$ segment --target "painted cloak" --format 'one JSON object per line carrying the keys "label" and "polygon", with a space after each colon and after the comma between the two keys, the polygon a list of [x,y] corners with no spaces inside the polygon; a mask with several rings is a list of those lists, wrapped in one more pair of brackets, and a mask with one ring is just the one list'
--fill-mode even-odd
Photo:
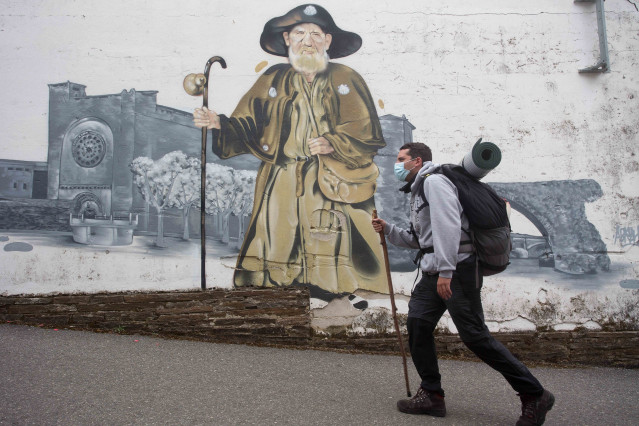
{"label": "painted cloak", "polygon": [[358,289],[388,293],[382,250],[378,236],[371,227],[371,214],[374,207],[373,193],[363,202],[351,204],[332,201],[325,197],[317,183],[318,164],[317,157],[310,157],[306,139],[324,136],[336,151],[329,155],[352,169],[370,166],[378,149],[385,146],[380,125],[369,90],[360,75],[344,65],[329,63],[326,71],[317,75],[310,85],[288,64],[275,65],[267,70],[243,97],[230,117],[220,115],[222,129],[213,133],[213,152],[221,158],[250,153],[262,160],[256,183],[253,213],[237,262],[234,280],[235,286],[265,286],[310,285],[332,293],[351,293]]}

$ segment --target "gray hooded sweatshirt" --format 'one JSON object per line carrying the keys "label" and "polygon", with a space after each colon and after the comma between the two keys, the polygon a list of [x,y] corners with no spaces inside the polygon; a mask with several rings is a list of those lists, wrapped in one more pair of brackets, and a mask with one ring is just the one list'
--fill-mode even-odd
{"label": "gray hooded sweatshirt", "polygon": [[[410,220],[418,237],[419,243],[409,231],[388,223],[384,230],[385,235],[391,243],[397,246],[417,249],[421,248],[434,247],[434,253],[425,253],[419,265],[423,272],[432,274],[439,273],[440,277],[451,278],[458,262],[462,261],[470,257],[472,253],[459,253],[460,242],[470,240],[469,236],[462,228],[468,230],[469,226],[468,220],[459,201],[457,189],[449,179],[440,173],[429,175],[439,166],[430,162],[426,162],[417,175],[411,187],[410,212]],[[423,185],[425,195],[428,205],[420,210],[423,201],[419,193],[419,185]]]}

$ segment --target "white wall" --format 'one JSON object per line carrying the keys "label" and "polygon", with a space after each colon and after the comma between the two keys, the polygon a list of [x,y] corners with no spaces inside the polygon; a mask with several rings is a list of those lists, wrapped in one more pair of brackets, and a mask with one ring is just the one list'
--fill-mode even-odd
{"label": "white wall", "polygon": [[[501,324],[541,323],[530,316],[522,323],[517,319],[521,313],[551,303],[564,313],[552,325],[602,323],[607,316],[614,322],[628,315],[636,321],[638,312],[626,306],[628,301],[636,305],[639,291],[620,287],[620,281],[639,279],[638,244],[618,239],[617,229],[639,230],[639,161],[637,154],[639,127],[639,71],[639,13],[631,1],[609,0],[605,2],[611,73],[583,75],[576,71],[596,63],[599,53],[594,4],[552,0],[517,2],[504,0],[392,1],[321,1],[342,28],[359,33],[365,42],[359,52],[340,61],[362,73],[379,105],[378,114],[405,114],[415,127],[414,138],[429,144],[441,162],[457,162],[479,136],[499,144],[505,159],[489,180],[498,182],[592,179],[600,184],[604,196],[586,205],[587,219],[597,228],[614,264],[610,276],[598,277],[595,286],[564,286],[549,280],[488,278],[485,292],[487,317]],[[189,72],[201,72],[208,57],[222,55],[229,66],[225,71],[215,65],[211,73],[211,106],[227,114],[256,78],[255,67],[264,60],[272,64],[282,60],[260,50],[258,40],[265,21],[298,5],[298,1],[239,1],[217,2],[201,0],[21,1],[1,0],[0,23],[0,91],[0,158],[47,161],[48,84],[69,81],[87,85],[87,95],[118,93],[124,89],[159,90],[157,103],[188,111],[201,103],[183,92],[182,80]],[[394,274],[396,285],[408,293],[413,274]],[[590,313],[576,315],[572,301],[586,299]],[[110,286],[106,277],[101,287]]]}

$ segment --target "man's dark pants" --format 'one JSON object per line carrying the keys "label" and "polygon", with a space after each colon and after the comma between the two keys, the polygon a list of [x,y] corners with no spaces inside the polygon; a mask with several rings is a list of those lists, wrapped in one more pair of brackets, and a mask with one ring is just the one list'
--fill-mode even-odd
{"label": "man's dark pants", "polygon": [[500,343],[493,338],[485,324],[480,294],[482,283],[482,274],[478,274],[479,280],[477,284],[475,271],[476,265],[474,255],[470,258],[459,263],[451,281],[452,297],[445,301],[437,293],[438,274],[430,275],[425,273],[413,290],[409,304],[408,322],[407,322],[411,355],[416,368],[422,380],[421,386],[427,390],[444,392],[441,388],[441,377],[438,366],[433,332],[439,320],[447,309],[458,331],[460,337],[467,347],[483,361],[503,375],[516,392],[525,394],[540,395],[544,390],[539,382],[522,363],[518,360]]}

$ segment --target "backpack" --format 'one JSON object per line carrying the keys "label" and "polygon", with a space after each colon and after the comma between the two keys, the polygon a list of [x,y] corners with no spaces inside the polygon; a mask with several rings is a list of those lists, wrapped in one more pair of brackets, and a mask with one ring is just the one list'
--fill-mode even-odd
{"label": "backpack", "polygon": [[[464,231],[470,235],[472,245],[477,256],[478,263],[482,268],[484,276],[490,276],[504,271],[508,267],[510,253],[512,249],[511,235],[511,229],[508,217],[506,201],[500,197],[490,186],[480,181],[468,173],[462,166],[450,164],[444,164],[432,173],[440,173],[447,177],[457,188],[459,200],[468,219],[470,229]],[[424,204],[418,208],[417,212],[428,205],[424,192],[423,185],[420,185],[419,192]],[[420,249],[421,253],[431,253],[435,250],[431,247]],[[463,241],[462,245],[469,242]]]}

